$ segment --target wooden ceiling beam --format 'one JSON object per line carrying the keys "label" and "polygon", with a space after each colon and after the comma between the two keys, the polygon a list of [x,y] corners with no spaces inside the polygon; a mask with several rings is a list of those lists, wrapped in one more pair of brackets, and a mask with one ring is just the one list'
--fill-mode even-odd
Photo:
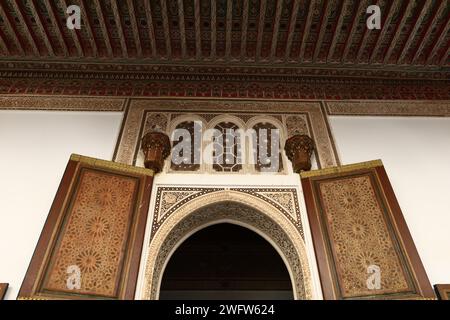
{"label": "wooden ceiling beam", "polygon": [[276,52],[279,34],[279,31],[281,16],[283,5],[283,1],[277,1],[277,3],[273,25],[273,29],[269,59],[273,61],[274,60],[276,59]]}
{"label": "wooden ceiling beam", "polygon": [[[363,0],[365,1],[360,1],[360,2],[355,12],[352,20],[350,32],[349,32],[347,37],[346,40],[343,53],[341,57],[341,63],[345,63],[346,60],[349,53],[352,42],[353,39],[361,16],[365,16],[367,7],[368,7],[368,0]],[[366,28],[365,24],[364,27]]]}
{"label": "wooden ceiling beam", "polygon": [[241,39],[240,56],[241,60],[244,60],[246,56],[247,46],[247,35],[248,25],[249,5],[249,0],[244,0],[243,4],[243,8],[241,34]]}
{"label": "wooden ceiling beam", "polygon": [[382,27],[381,31],[378,35],[377,40],[372,50],[372,52],[369,58],[369,63],[373,63],[376,56],[379,50],[383,40],[396,13],[402,5],[402,1],[392,1],[385,20],[382,25]]}
{"label": "wooden ceiling beam", "polygon": [[[81,44],[81,40],[77,30],[75,29],[73,30],[68,30],[69,34],[71,35],[72,39],[77,51],[77,53],[80,57],[84,57],[85,55],[84,49],[83,48]],[[67,8],[68,6],[66,0],[62,0],[60,4],[61,4],[62,11],[65,13],[67,12]]]}
{"label": "wooden ceiling beam", "polygon": [[98,16],[99,23],[105,44],[107,52],[107,56],[111,58],[113,57],[114,53],[111,44],[110,34],[106,25],[105,16],[101,5],[99,1],[100,0],[93,0],[97,16]]}
{"label": "wooden ceiling beam", "polygon": [[226,22],[226,39],[225,58],[227,59],[231,59],[231,53],[232,37],[232,33],[233,13],[233,1],[227,1]]}
{"label": "wooden ceiling beam", "polygon": [[442,1],[435,13],[433,18],[429,23],[426,28],[426,32],[424,32],[419,42],[419,46],[416,48],[415,53],[411,61],[411,64],[416,64],[419,57],[423,51],[428,39],[432,36],[431,35],[433,29],[436,25],[439,19],[439,18],[444,12],[447,5],[445,1]]}
{"label": "wooden ceiling beam", "polygon": [[34,55],[37,56],[41,56],[37,44],[32,35],[32,31],[27,22],[23,14],[19,4],[16,0],[10,2],[14,10],[15,11],[20,22],[23,26],[25,35],[32,49]]}
{"label": "wooden ceiling beam", "polygon": [[285,61],[289,61],[290,60],[292,44],[298,13],[299,12],[300,0],[294,0],[292,7],[291,15],[289,20],[289,24],[287,34],[286,44],[285,49]]}
{"label": "wooden ceiling beam", "polygon": [[389,45],[386,50],[384,56],[383,63],[386,64],[388,63],[395,47],[401,35],[401,32],[404,27],[411,12],[414,7],[415,0],[407,0],[407,6],[405,10],[402,10],[400,21],[400,23],[397,23],[396,27],[394,31],[394,35],[389,44]]}
{"label": "wooden ceiling beam", "polygon": [[10,51],[7,45],[6,44],[6,39],[4,34],[1,29],[0,32],[0,48],[3,56],[8,56],[10,55]]}
{"label": "wooden ceiling beam", "polygon": [[446,38],[450,30],[450,13],[447,17],[447,20],[445,25],[441,30],[439,34],[438,38],[433,45],[427,57],[426,61],[426,65],[428,65],[432,64],[433,59],[437,53],[439,49],[440,48],[444,45]]}
{"label": "wooden ceiling beam", "polygon": [[28,1],[31,12],[36,22],[37,28],[38,29],[42,39],[48,52],[49,56],[54,57],[55,55],[55,50],[52,45],[50,39],[49,35],[45,27],[42,22],[42,17],[35,4],[35,0],[32,0]]}
{"label": "wooden ceiling beam", "polygon": [[196,60],[200,60],[202,56],[201,33],[201,25],[200,4],[200,0],[194,0],[194,13],[195,23],[194,21],[195,27],[195,34],[196,54]]}
{"label": "wooden ceiling beam", "polygon": [[216,1],[211,1],[211,41],[210,56],[212,60],[216,60],[216,52],[217,32],[217,5]]}
{"label": "wooden ceiling beam", "polygon": [[261,0],[259,10],[258,28],[257,33],[256,48],[255,61],[259,61],[261,57],[261,53],[263,37],[264,32],[265,16],[267,4],[267,0]]}
{"label": "wooden ceiling beam", "polygon": [[127,4],[130,18],[131,26],[132,31],[135,44],[137,57],[142,57],[142,44],[140,36],[138,24],[137,22],[135,9],[134,5],[133,0],[127,0]]}
{"label": "wooden ceiling beam", "polygon": [[19,50],[19,55],[25,56],[26,54],[22,43],[18,37],[18,33],[16,28],[13,24],[10,16],[3,7],[3,4],[0,0],[0,16],[4,17],[4,26],[5,26],[8,33],[13,38],[15,47]]}
{"label": "wooden ceiling beam", "polygon": [[156,40],[154,27],[152,14],[152,10],[151,6],[150,1],[146,0],[144,0],[144,4],[146,13],[147,24],[148,28],[149,40],[150,40],[151,50],[153,58],[156,58],[157,55]]}
{"label": "wooden ceiling beam", "polygon": [[185,59],[187,50],[186,45],[186,32],[185,27],[184,6],[184,2],[183,0],[179,0],[177,1],[178,7],[178,24],[180,33],[181,55],[183,59],[184,57]]}
{"label": "wooden ceiling beam", "polygon": [[168,17],[168,10],[166,2],[166,0],[160,0],[161,7],[161,11],[163,26],[166,50],[166,59],[170,59],[172,55],[171,41],[170,34],[170,29]]}
{"label": "wooden ceiling beam", "polygon": [[441,66],[444,66],[448,64],[449,60],[450,52],[450,43],[447,44],[447,49],[444,53],[442,57],[439,62],[440,67]]}
{"label": "wooden ceiling beam", "polygon": [[307,18],[303,29],[301,43],[298,59],[300,63],[303,62],[304,58],[304,54],[306,46],[306,43],[308,38],[313,16],[314,7],[316,3],[319,0],[311,0],[309,3]]}
{"label": "wooden ceiling beam", "polygon": [[122,25],[121,16],[119,12],[119,9],[116,0],[111,0],[111,5],[114,16],[114,19],[116,27],[117,27],[120,44],[123,57],[128,58],[129,55],[124,33]]}
{"label": "wooden ceiling beam", "polygon": [[404,44],[398,59],[397,60],[397,64],[402,64],[405,59],[416,35],[418,30],[422,23],[427,13],[432,6],[433,2],[431,1],[425,1],[420,13],[413,24],[413,28],[410,32],[407,40]]}
{"label": "wooden ceiling beam", "polygon": [[336,1],[334,0],[325,0],[325,9],[320,21],[319,30],[319,34],[316,42],[315,43],[313,53],[313,62],[316,62],[319,56],[323,41],[326,29],[326,25],[328,22],[329,17],[331,13],[331,9],[335,7],[336,5]]}
{"label": "wooden ceiling beam", "polygon": [[96,57],[98,56],[98,49],[93,30],[91,24],[90,16],[87,11],[86,8],[85,0],[80,0],[80,7],[82,15],[84,18],[86,29],[89,39],[88,38],[93,54],[93,56]]}
{"label": "wooden ceiling beam", "polygon": [[63,51],[63,55],[66,57],[69,56],[69,52],[67,44],[63,35],[63,33],[61,25],[58,18],[57,18],[53,7],[49,0],[44,0],[44,4],[49,16],[53,26],[56,31],[56,35]]}
{"label": "wooden ceiling beam", "polygon": [[330,46],[328,50],[327,61],[327,62],[331,61],[332,58],[334,54],[335,50],[339,37],[342,27],[344,20],[346,9],[348,6],[348,0],[343,0],[339,10],[337,14],[338,18],[338,20],[333,30],[332,41]]}
{"label": "wooden ceiling beam", "polygon": [[[364,32],[363,37],[359,45],[356,56],[356,63],[364,63],[361,60],[367,45],[367,42],[371,34],[370,30],[367,27],[366,23],[365,22],[364,28]],[[378,5],[381,3],[379,2],[381,1],[377,0],[376,5]],[[389,8],[390,11],[392,8],[392,4]],[[365,11],[366,13],[368,12],[366,11]]]}

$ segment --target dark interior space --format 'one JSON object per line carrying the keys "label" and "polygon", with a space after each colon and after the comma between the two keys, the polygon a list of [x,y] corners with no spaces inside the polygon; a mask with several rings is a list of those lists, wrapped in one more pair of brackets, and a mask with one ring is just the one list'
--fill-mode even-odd
{"label": "dark interior space", "polygon": [[160,299],[233,299],[237,298],[252,299],[293,299],[292,287],[288,271],[281,257],[271,244],[255,232],[243,227],[226,223],[211,226],[199,231],[182,243],[171,258],[165,270],[161,286]]}

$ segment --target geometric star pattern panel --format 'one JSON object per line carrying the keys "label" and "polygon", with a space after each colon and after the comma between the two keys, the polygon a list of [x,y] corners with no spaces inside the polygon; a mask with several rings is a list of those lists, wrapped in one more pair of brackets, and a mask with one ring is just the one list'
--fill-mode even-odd
{"label": "geometric star pattern panel", "polygon": [[73,155],[70,160],[28,271],[19,294],[19,298],[46,299],[60,298],[67,299],[98,299],[102,298],[113,299],[133,299],[146,220],[153,172],[150,170],[119,165],[111,162]]}
{"label": "geometric star pattern panel", "polygon": [[391,187],[380,160],[366,163],[320,170],[302,174],[302,181],[319,269],[325,299],[385,299],[430,298],[435,297]]}

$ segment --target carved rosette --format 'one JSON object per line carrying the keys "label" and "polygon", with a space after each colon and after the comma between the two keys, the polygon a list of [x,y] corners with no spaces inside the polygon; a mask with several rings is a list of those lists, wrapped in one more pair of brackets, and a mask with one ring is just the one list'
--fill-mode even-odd
{"label": "carved rosette", "polygon": [[164,160],[170,155],[171,147],[170,139],[165,133],[157,131],[150,131],[143,136],[141,143],[141,148],[143,152],[145,157],[144,162],[145,167],[152,170],[156,173],[161,172],[164,164]]}
{"label": "carved rosette", "polygon": [[294,135],[287,140],[285,144],[285,148],[286,154],[288,158],[292,163],[294,172],[298,173],[302,171],[309,171],[311,168],[311,157],[314,150],[314,142],[309,136],[305,135]]}

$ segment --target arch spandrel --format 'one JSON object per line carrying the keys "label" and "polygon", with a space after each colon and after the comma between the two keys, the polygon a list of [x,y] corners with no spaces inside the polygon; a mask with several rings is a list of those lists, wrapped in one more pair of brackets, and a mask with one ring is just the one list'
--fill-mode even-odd
{"label": "arch spandrel", "polygon": [[201,196],[187,203],[171,214],[161,226],[150,242],[147,252],[147,259],[145,264],[143,299],[158,299],[160,286],[165,267],[175,251],[183,241],[199,230],[214,224],[226,222],[240,225],[256,232],[270,242],[280,255],[288,268],[293,288],[295,299],[312,299],[312,280],[304,242],[298,230],[277,208],[251,195],[229,190],[224,190]]}

